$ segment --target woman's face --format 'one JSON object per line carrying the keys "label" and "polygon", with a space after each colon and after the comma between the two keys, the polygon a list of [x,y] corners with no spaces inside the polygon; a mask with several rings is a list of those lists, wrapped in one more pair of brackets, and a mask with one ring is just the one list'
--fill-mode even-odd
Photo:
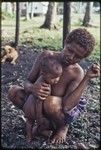
{"label": "woman's face", "polygon": [[84,58],[85,58],[85,54],[86,54],[85,50],[80,46],[77,44],[73,42],[74,43],[67,44],[65,45],[63,51],[61,52],[62,62],[63,65],[66,66],[77,63]]}

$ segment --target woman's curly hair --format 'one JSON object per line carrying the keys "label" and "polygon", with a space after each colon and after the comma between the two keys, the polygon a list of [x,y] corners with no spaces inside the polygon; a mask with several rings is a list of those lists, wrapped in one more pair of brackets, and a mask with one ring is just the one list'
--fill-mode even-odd
{"label": "woman's curly hair", "polygon": [[86,52],[87,50],[86,56],[87,56],[93,51],[95,44],[95,39],[92,34],[88,32],[85,28],[77,28],[79,29],[74,29],[66,38],[65,43],[69,43],[74,42],[78,44],[85,49]]}

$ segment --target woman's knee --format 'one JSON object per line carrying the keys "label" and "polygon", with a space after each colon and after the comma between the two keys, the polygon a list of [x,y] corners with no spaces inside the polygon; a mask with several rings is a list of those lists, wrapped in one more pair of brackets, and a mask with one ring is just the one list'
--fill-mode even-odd
{"label": "woman's knee", "polygon": [[49,96],[44,102],[44,110],[46,114],[54,114],[60,111],[61,111],[62,107],[62,99],[59,97],[53,96]]}

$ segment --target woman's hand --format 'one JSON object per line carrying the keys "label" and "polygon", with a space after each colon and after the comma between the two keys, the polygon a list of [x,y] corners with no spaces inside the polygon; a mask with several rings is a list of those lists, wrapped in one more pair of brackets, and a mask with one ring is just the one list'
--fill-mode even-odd
{"label": "woman's hand", "polygon": [[100,75],[100,66],[97,64],[93,64],[88,70],[86,73],[86,77],[89,79],[93,78],[101,76]]}
{"label": "woman's hand", "polygon": [[33,94],[42,100],[45,100],[51,93],[51,86],[50,85],[43,82],[40,82],[36,81],[33,86]]}

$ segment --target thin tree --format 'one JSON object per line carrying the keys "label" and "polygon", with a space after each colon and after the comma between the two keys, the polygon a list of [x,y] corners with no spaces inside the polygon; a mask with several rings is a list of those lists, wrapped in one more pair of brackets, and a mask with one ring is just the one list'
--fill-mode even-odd
{"label": "thin tree", "polygon": [[16,2],[16,23],[15,36],[15,46],[17,49],[19,38],[19,25],[20,13],[19,6],[19,2]]}
{"label": "thin tree", "polygon": [[6,7],[5,5],[5,11],[8,12],[9,10],[9,2],[7,2],[5,3]]}
{"label": "thin tree", "polygon": [[26,20],[29,20],[30,19],[29,12],[29,4],[30,3],[26,2]]}
{"label": "thin tree", "polygon": [[46,28],[50,30],[51,29],[56,29],[55,21],[56,21],[57,7],[57,3],[55,2],[49,2],[48,7],[47,14],[46,12],[46,17],[44,23],[40,28]]}
{"label": "thin tree", "polygon": [[85,8],[85,13],[83,21],[83,24],[82,25],[86,27],[90,26],[89,25],[90,19],[90,2],[87,2],[86,9]]}
{"label": "thin tree", "polygon": [[[0,18],[1,18],[2,14],[1,14],[1,7],[2,7],[2,4],[0,0]],[[1,37],[1,28],[0,28],[0,37]],[[0,40],[0,45],[1,45],[1,40]],[[0,38],[1,39],[1,38]],[[1,48],[1,47],[0,48]]]}
{"label": "thin tree", "polygon": [[33,19],[33,12],[34,4],[35,3],[31,2],[31,14],[30,18]]}
{"label": "thin tree", "polygon": [[63,8],[64,6],[63,13],[63,46],[64,48],[64,44],[66,37],[66,35],[69,34],[71,26],[71,3],[69,2],[64,2]]}
{"label": "thin tree", "polygon": [[12,8],[12,13],[14,16],[15,12],[15,2],[11,2]]}

